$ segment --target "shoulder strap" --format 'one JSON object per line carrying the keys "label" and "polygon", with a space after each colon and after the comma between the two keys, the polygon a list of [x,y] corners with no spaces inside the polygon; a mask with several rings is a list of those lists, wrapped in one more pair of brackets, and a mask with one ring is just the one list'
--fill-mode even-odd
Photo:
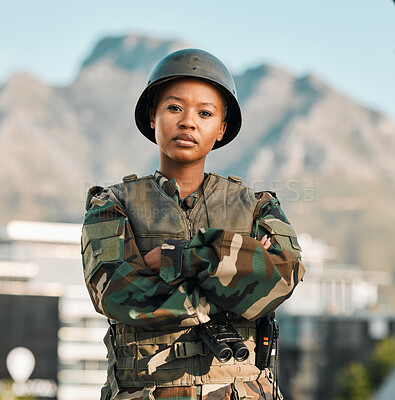
{"label": "shoulder strap", "polygon": [[229,175],[227,178],[221,175],[214,173],[210,173],[210,175],[213,175],[217,177],[222,179],[227,180],[230,182],[236,183],[238,184],[242,184],[242,178],[239,177],[234,175]]}
{"label": "shoulder strap", "polygon": [[135,174],[131,174],[123,177],[123,182],[126,183],[131,182],[144,180],[153,179],[154,177],[152,174],[150,175],[145,176],[141,177],[137,177],[137,175]]}
{"label": "shoulder strap", "polygon": [[131,175],[127,175],[122,178],[124,183],[131,182],[137,180],[137,175],[135,174],[129,174]]}
{"label": "shoulder strap", "polygon": [[238,184],[242,184],[242,178],[238,177],[234,175],[229,175],[228,177],[228,181],[233,182]]}

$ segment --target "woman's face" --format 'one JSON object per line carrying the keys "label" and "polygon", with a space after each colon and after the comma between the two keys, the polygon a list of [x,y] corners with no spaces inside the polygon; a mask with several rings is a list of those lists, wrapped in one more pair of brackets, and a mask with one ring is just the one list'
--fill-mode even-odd
{"label": "woman's face", "polygon": [[151,129],[155,129],[155,138],[160,149],[161,155],[177,162],[186,163],[191,163],[204,160],[207,155],[211,150],[217,140],[221,140],[226,130],[226,124],[223,120],[224,105],[222,96],[218,89],[204,80],[196,78],[180,78],[169,82],[162,88],[156,110],[150,110]]}

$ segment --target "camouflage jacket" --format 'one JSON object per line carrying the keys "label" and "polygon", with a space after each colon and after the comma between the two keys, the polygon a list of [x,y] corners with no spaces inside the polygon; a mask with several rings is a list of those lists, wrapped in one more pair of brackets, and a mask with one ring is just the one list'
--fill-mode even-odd
{"label": "camouflage jacket", "polygon": [[[296,236],[281,208],[278,200],[273,193],[263,192],[256,194],[257,200],[251,237],[220,229],[200,229],[191,240],[168,240],[162,246],[161,268],[159,275],[146,266],[136,243],[129,218],[122,203],[111,188],[92,187],[88,193],[82,239],[82,249],[85,279],[91,298],[96,310],[110,318],[128,324],[148,329],[160,329],[172,327],[191,326],[208,321],[211,316],[223,311],[229,311],[250,320],[254,320],[270,312],[291,295],[296,285],[301,281],[305,270],[301,261]],[[265,232],[272,236],[272,244],[267,251],[258,240]],[[168,182],[165,178],[160,185],[163,191]],[[178,198],[172,194],[173,201]]]}

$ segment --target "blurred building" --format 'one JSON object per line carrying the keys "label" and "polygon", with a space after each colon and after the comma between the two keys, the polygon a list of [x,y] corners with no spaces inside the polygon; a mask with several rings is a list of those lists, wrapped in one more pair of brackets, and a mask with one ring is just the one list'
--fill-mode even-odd
{"label": "blurred building", "polygon": [[[19,290],[4,291],[0,290],[0,379],[9,378],[10,374],[18,384],[17,393],[22,395],[28,392],[39,398],[56,399],[58,357],[57,353],[59,321],[58,316],[58,295],[53,292],[46,292],[42,290],[22,290],[19,284]],[[32,359],[28,358],[30,354]]]}
{"label": "blurred building", "polygon": [[[66,224],[19,221],[11,221],[0,230],[0,380],[10,378],[4,360],[10,350],[17,346],[24,346],[33,352],[36,358],[36,366],[29,380],[39,379],[53,382],[57,390],[57,400],[96,400],[105,381],[107,364],[105,347],[102,341],[107,328],[106,319],[95,312],[84,284],[81,264],[80,245],[81,226],[77,224]],[[349,360],[365,358],[377,341],[391,334],[395,335],[395,321],[393,305],[382,293],[392,285],[392,277],[384,273],[362,271],[357,266],[331,265],[331,257],[337,251],[320,241],[312,239],[309,235],[300,235],[304,263],[307,268],[306,276],[291,298],[282,305],[277,313],[280,324],[280,384],[287,400],[330,399],[336,374]]]}
{"label": "blurred building", "polygon": [[378,312],[395,312],[392,296],[386,296],[387,290],[393,283],[393,278],[390,273],[377,271],[366,271],[355,265],[345,265],[333,264],[332,259],[337,255],[337,249],[326,245],[323,241],[314,239],[307,234],[303,234],[298,237],[303,251],[303,262],[307,269],[304,281],[287,302],[280,309],[290,315],[308,316],[339,315],[350,316],[368,310],[374,310]]}
{"label": "blurred building", "polygon": [[337,250],[329,247],[322,241],[313,239],[307,234],[298,236],[303,252],[303,261],[307,269],[304,280],[289,299],[280,307],[277,313],[280,324],[280,384],[285,398],[295,400],[329,400],[335,398],[338,375],[345,366],[352,361],[366,362],[378,341],[390,336],[395,336],[395,305],[393,301],[394,288],[392,275],[386,272],[372,271],[365,271],[353,265],[338,265],[331,263]]}
{"label": "blurred building", "polygon": [[84,284],[81,265],[80,244],[81,225],[19,221],[12,221],[0,228],[0,379],[11,379],[5,364],[6,356],[13,347],[23,346],[32,351],[36,359],[36,364],[30,379],[48,379],[55,383],[57,390],[57,399],[64,400],[97,399],[106,377],[106,351],[102,340],[106,330],[107,320],[95,312]]}

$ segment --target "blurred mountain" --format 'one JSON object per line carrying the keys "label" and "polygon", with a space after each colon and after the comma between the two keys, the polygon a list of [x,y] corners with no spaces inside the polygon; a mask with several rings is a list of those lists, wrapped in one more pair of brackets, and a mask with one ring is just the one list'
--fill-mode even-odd
{"label": "blurred mountain", "polygon": [[[383,114],[360,105],[313,75],[298,77],[274,66],[261,65],[235,77],[243,113],[243,129],[235,141],[209,156],[207,169],[226,175],[232,173],[243,177],[246,182],[257,190],[275,190],[298,232],[307,232],[340,249],[332,255],[335,262],[360,263],[367,268],[392,269],[395,265],[395,247],[388,244],[395,239],[395,213],[393,206],[395,195],[395,166],[392,153],[395,146],[395,127]],[[134,122],[134,106],[152,66],[169,52],[189,46],[180,42],[166,41],[134,35],[119,37],[108,37],[101,40],[82,64],[78,78],[67,87],[52,87],[26,73],[15,75],[0,88],[0,179],[2,187],[0,221],[5,222],[13,218],[58,221],[81,221],[86,190],[93,185],[107,185],[120,181],[123,175],[135,172],[139,175],[151,173],[158,165],[157,148],[138,132]]]}

